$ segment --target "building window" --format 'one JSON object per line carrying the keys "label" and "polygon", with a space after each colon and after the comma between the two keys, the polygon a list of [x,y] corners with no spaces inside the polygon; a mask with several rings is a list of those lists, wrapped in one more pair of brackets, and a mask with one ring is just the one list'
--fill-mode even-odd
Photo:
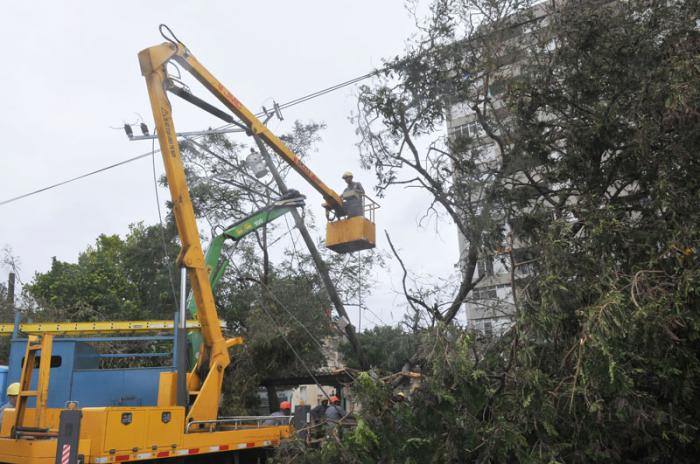
{"label": "building window", "polygon": [[534,253],[530,250],[526,248],[514,250],[513,254],[513,258],[516,264],[518,273],[521,275],[532,275],[535,273],[535,269],[534,265],[535,257]]}
{"label": "building window", "polygon": [[495,97],[499,96],[500,95],[505,91],[506,85],[506,80],[494,80],[490,85],[488,91],[490,96]]}
{"label": "building window", "polygon": [[518,266],[518,270],[520,274],[525,275],[533,275],[535,270],[533,263],[529,262]]}
{"label": "building window", "polygon": [[480,124],[476,121],[472,121],[455,127],[451,130],[451,135],[455,138],[462,137],[466,137],[470,138],[477,139],[484,135],[484,131]]}
{"label": "building window", "polygon": [[478,260],[477,265],[478,276],[481,278],[495,275],[494,274],[493,256],[485,256]]}
{"label": "building window", "polygon": [[478,288],[473,291],[473,295],[476,300],[493,300],[497,299],[497,292],[496,287],[487,287],[485,288]]}
{"label": "building window", "polygon": [[487,336],[493,336],[493,325],[491,321],[485,321],[483,322],[484,334]]}

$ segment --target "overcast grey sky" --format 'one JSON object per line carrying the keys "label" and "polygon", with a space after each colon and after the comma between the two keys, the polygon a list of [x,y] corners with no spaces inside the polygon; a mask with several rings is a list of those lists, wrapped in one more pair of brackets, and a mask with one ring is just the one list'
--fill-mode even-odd
{"label": "overcast grey sky", "polygon": [[[142,115],[149,126],[153,126],[144,81],[138,68],[137,51],[162,42],[156,26],[166,22],[193,52],[240,100],[255,111],[275,100],[281,103],[365,73],[382,64],[382,59],[400,54],[415,25],[400,1],[324,1],[320,0],[247,2],[223,1],[200,1],[99,2],[87,1],[3,2],[0,8],[0,38],[4,44],[0,78],[0,126],[4,138],[0,163],[0,201],[151,150],[149,142],[128,142],[122,131],[109,129]],[[9,245],[22,263],[21,277],[28,282],[36,271],[47,271],[52,256],[71,262],[101,233],[125,234],[129,224],[141,221],[150,224],[158,222],[149,157],[92,177],[0,207],[0,246]],[[452,273],[457,251],[456,231],[447,223],[420,228],[417,224],[429,200],[415,191],[390,190],[377,217],[378,247],[388,253],[383,231],[388,230],[405,257],[410,269],[447,278]],[[374,175],[359,168],[355,129],[348,119],[356,104],[356,87],[350,87],[284,111],[285,121],[270,126],[281,133],[296,119],[326,122],[323,140],[307,163],[330,185],[342,189],[341,172],[352,169],[368,191],[374,184]],[[378,282],[367,305],[386,322],[397,322],[404,312],[403,298],[397,295],[401,275],[397,265],[391,262],[389,271],[378,271],[372,276]],[[176,105],[175,121],[177,130],[196,130],[220,123],[195,108]],[[309,206],[322,218],[319,195],[304,188]],[[302,180],[290,179],[290,186],[302,189]],[[377,321],[371,314],[363,318],[363,325]]]}

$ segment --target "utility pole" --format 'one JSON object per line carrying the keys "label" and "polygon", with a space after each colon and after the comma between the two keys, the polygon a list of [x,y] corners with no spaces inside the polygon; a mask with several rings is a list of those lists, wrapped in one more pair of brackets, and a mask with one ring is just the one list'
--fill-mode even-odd
{"label": "utility pole", "polygon": [[7,301],[14,311],[14,304],[15,298],[14,300],[15,290],[15,275],[14,271],[9,273],[8,282],[8,288]]}
{"label": "utility pole", "polygon": [[8,304],[14,313],[14,321],[13,338],[16,338],[18,335],[19,326],[20,322],[20,315],[19,311],[15,308],[15,283],[16,277],[14,272],[10,272],[8,278],[8,287],[7,300]]}
{"label": "utility pole", "polygon": [[[328,269],[319,252],[300,214],[296,209],[291,209],[291,213],[305,243],[311,255],[317,270],[320,275],[329,297],[339,315],[345,318],[349,323],[351,320],[345,308],[330,277]],[[286,194],[288,189],[284,181],[273,163],[266,146],[261,139],[254,134],[253,136],[258,147],[281,193]],[[358,339],[354,328],[350,322],[345,328],[346,335],[358,357],[360,365],[363,370],[369,370],[369,365]]]}

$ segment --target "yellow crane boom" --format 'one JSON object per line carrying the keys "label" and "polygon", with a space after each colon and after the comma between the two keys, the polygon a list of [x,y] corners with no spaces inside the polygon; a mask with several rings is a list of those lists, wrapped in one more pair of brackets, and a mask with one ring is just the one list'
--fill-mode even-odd
{"label": "yellow crane boom", "polygon": [[[373,214],[377,206],[374,202],[363,208],[371,216],[368,220],[364,215],[350,217],[344,207],[343,199],[315,175],[289,147],[271,131],[194,57],[187,47],[174,37],[170,38],[162,34],[168,42],[144,49],[138,55],[142,74],[145,78],[173,205],[173,211],[182,247],[178,260],[179,265],[187,270],[203,340],[203,351],[187,378],[187,388],[190,398],[194,398],[187,416],[188,422],[216,419],[224,371],[230,362],[228,349],[240,340],[225,340],[220,329],[207,267],[202,249],[195,216],[186,181],[184,168],[167,92],[171,92],[222,119],[238,126],[274,151],[324,198],[324,208],[335,213],[336,221],[327,226],[327,245],[336,252],[344,253],[375,247]],[[229,114],[193,95],[168,76],[167,66],[172,61],[190,73],[234,115]],[[161,33],[168,27],[161,25]]]}
{"label": "yellow crane boom", "polygon": [[[178,263],[187,275],[182,278],[180,306],[182,316],[186,307],[186,277],[190,282],[196,308],[197,321],[185,321],[184,315],[178,319],[189,330],[200,329],[203,338],[202,351],[192,372],[185,373],[183,363],[176,361],[177,371],[141,369],[90,369],[77,367],[70,361],[53,366],[54,348],[59,348],[55,356],[76,359],[93,337],[75,338],[71,336],[102,333],[167,331],[174,329],[172,321],[136,321],[81,323],[44,323],[0,326],[0,335],[9,334],[16,328],[27,335],[23,354],[17,351],[21,340],[13,340],[15,359],[12,366],[19,370],[19,389],[16,407],[5,408],[0,421],[0,462],[11,464],[39,464],[75,458],[79,453],[90,463],[179,461],[183,459],[206,463],[224,462],[263,458],[269,450],[291,435],[291,416],[258,416],[218,417],[224,371],[230,363],[229,348],[244,341],[239,337],[225,339],[215,306],[208,268],[206,264],[166,91],[170,82],[166,70],[167,63],[173,58],[213,90],[232,104],[237,101],[184,48],[174,42],[145,49],[138,54],[141,69],[146,81],[172,201],[175,220],[181,244]],[[108,394],[92,399],[94,392],[105,393],[106,388],[137,391],[134,401],[145,400],[145,405],[129,406],[113,401]],[[258,121],[248,127],[257,134],[267,129]],[[338,197],[329,193],[323,197],[342,208]],[[264,139],[281,146],[282,142],[270,133]],[[65,397],[71,400],[65,408],[56,401]],[[238,101],[236,115],[246,115]],[[54,335],[68,335],[68,340],[54,339]],[[315,178],[307,168],[306,178]],[[157,398],[151,389],[157,387]],[[305,171],[302,163],[296,168]]]}
{"label": "yellow crane boom", "polygon": [[167,73],[166,66],[168,62],[178,52],[178,48],[169,43],[144,49],[138,55],[142,73],[146,80],[151,105],[171,196],[176,224],[182,246],[178,259],[179,266],[186,268],[197,309],[197,317],[201,325],[202,334],[207,352],[201,359],[203,363],[208,359],[207,373],[205,379],[195,379],[187,386],[191,393],[196,391],[196,397],[188,412],[187,422],[217,419],[218,403],[224,371],[230,362],[227,343],[222,334],[202,248],[193,207],[190,197],[171,111],[171,106],[166,94]]}
{"label": "yellow crane boom", "polygon": [[[223,119],[245,128],[247,132],[263,141],[322,195],[325,201],[324,207],[335,212],[338,218],[345,214],[342,198],[315,175],[285,143],[275,135],[243,104],[197,60],[181,42],[165,38],[170,41],[142,50],[139,55],[141,71],[146,80],[152,110],[173,205],[173,210],[182,246],[177,262],[187,270],[197,310],[197,317],[200,322],[205,351],[188,379],[188,387],[191,396],[196,390],[196,398],[189,411],[187,420],[205,420],[215,418],[224,370],[230,362],[228,347],[235,343],[224,340],[220,328],[193,208],[186,182],[184,169],[167,92],[170,91]],[[174,85],[167,75],[167,64],[172,60],[190,73],[241,121],[235,120],[228,114]],[[201,379],[202,366],[208,359],[208,373]],[[366,235],[362,229],[360,235]]]}
{"label": "yellow crane boom", "polygon": [[[172,59],[188,71],[223,104],[236,115],[252,134],[260,138],[267,144],[317,191],[322,195],[325,201],[324,207],[343,213],[343,201],[339,194],[327,185],[279,138],[274,134],[242,103],[200,63],[182,43],[176,42],[169,42],[142,51],[139,57],[147,60],[146,69],[153,69],[154,58],[161,68],[168,60]],[[144,68],[144,61],[142,60],[142,71]]]}

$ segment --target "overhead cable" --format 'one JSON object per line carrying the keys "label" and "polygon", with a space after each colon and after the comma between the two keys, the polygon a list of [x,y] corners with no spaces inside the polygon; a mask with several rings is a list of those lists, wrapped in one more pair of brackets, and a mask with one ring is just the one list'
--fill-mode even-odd
{"label": "overhead cable", "polygon": [[[149,156],[153,153],[149,152],[115,163],[93,171],[53,184],[21,195],[0,201],[1,206],[50,190],[76,181],[138,160]],[[286,102],[279,105],[279,109],[286,109],[343,88],[371,77],[381,72],[382,68],[326,88]],[[267,115],[266,112],[260,112],[254,115],[258,118]],[[231,125],[226,125],[216,129],[221,129]],[[156,152],[160,152],[159,148]]]}
{"label": "overhead cable", "polygon": [[306,371],[323,394],[327,398],[330,403],[331,399],[330,397],[323,387],[323,386],[303,359],[286,337],[279,324],[268,310],[266,309],[264,304],[259,306],[259,307],[263,312],[271,321],[274,327],[282,339],[292,352],[302,366]]}
{"label": "overhead cable", "polygon": [[[296,317],[293,313],[274,293],[265,283],[257,279],[251,277],[247,277],[244,279],[249,280],[262,286],[274,302],[289,315],[291,319],[299,325],[307,334],[312,341],[317,345],[322,353],[325,349],[322,342],[310,331],[303,322]],[[237,264],[230,252],[225,251],[229,261],[239,275],[244,276],[243,272]],[[291,230],[288,229],[287,234],[291,234]],[[267,317],[271,317],[269,313]],[[348,374],[353,378],[352,374]]]}
{"label": "overhead cable", "polygon": [[[278,322],[266,308],[264,304],[258,306],[262,311],[272,322],[273,326],[285,343],[290,349],[299,362],[313,380],[317,386],[330,402],[330,397],[312,371],[304,361],[297,351],[289,341],[281,328],[282,327]],[[267,286],[258,280],[249,277],[245,280],[250,280],[256,283],[261,284],[275,301],[281,307],[291,315],[292,314],[273,293]],[[310,337],[319,347],[323,352],[323,346],[313,335],[304,324],[295,317],[294,320],[300,324]],[[227,254],[230,263],[236,268],[240,275],[244,275],[238,267],[229,252]]]}
{"label": "overhead cable", "polygon": [[[32,191],[0,202],[0,206],[14,202],[24,198],[38,194],[67,184],[105,171],[116,167],[121,166],[146,157],[151,156],[152,152],[151,151],[141,154],[133,157],[107,166],[57,183]],[[160,152],[159,148],[156,152]]]}

